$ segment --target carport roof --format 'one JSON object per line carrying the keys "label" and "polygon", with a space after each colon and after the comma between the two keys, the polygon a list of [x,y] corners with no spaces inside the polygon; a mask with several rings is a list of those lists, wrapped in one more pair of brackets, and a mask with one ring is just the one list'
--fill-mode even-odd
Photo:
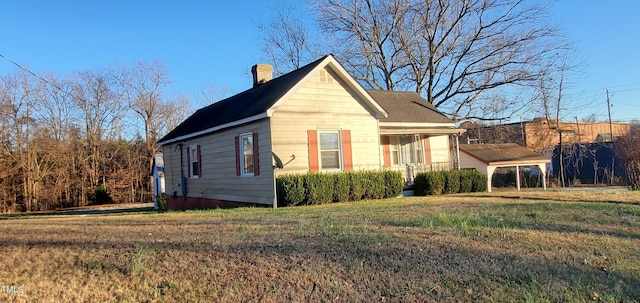
{"label": "carport roof", "polygon": [[545,163],[549,163],[551,160],[546,157],[529,150],[515,143],[507,143],[505,144],[461,144],[459,147],[461,151],[471,156],[488,165],[506,165],[510,164],[515,165]]}

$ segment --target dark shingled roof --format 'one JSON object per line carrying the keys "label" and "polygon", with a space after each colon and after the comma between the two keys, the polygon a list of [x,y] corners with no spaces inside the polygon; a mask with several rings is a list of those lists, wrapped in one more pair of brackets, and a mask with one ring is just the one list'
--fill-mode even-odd
{"label": "dark shingled roof", "polygon": [[499,162],[550,162],[550,159],[527,149],[515,143],[506,143],[504,144],[460,144],[459,146],[460,150],[470,155],[487,164]]}
{"label": "dark shingled roof", "polygon": [[418,93],[414,92],[380,91],[376,90],[367,90],[371,97],[388,113],[388,117],[380,119],[380,122],[398,122],[427,123],[454,123],[453,121],[440,112],[430,103],[421,97]]}
{"label": "dark shingled roof", "polygon": [[181,137],[254,116],[264,113],[276,102],[290,90],[321,62],[329,55],[327,55],[305,66],[260,85],[198,110],[160,140],[159,142],[167,141]]}

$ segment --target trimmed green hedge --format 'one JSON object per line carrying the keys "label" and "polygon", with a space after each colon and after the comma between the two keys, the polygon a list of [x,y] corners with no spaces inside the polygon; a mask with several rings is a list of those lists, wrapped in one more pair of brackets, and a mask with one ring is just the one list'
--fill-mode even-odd
{"label": "trimmed green hedge", "polygon": [[398,171],[386,170],[379,171],[355,171],[336,173],[321,173],[291,174],[278,176],[276,180],[278,202],[278,206],[314,205],[334,202],[357,201],[365,199],[378,199],[398,196],[402,194],[403,186],[402,174]]}
{"label": "trimmed green hedge", "polygon": [[433,171],[424,173],[420,173],[415,177],[414,184],[414,194],[418,196],[431,195],[435,195],[470,192],[481,192],[487,190],[487,178],[475,169],[467,169],[463,170],[453,170]]}

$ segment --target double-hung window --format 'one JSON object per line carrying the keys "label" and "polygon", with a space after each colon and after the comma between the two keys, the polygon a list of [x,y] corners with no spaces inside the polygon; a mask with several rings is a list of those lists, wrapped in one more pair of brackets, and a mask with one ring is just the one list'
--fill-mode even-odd
{"label": "double-hung window", "polygon": [[389,163],[393,166],[398,166],[400,162],[399,143],[399,137],[397,136],[390,136],[389,139],[390,159],[391,163]]}
{"label": "double-hung window", "polygon": [[253,154],[254,149],[253,134],[249,133],[247,134],[240,135],[240,148],[239,152],[241,153],[240,157],[240,166],[241,176],[254,176],[254,152]]}
{"label": "double-hung window", "polygon": [[260,175],[260,171],[258,143],[258,133],[246,133],[235,137],[236,175],[244,177],[254,177]]}
{"label": "double-hung window", "polygon": [[190,178],[199,178],[201,174],[201,169],[200,146],[198,145],[190,145],[188,149],[189,175]]}
{"label": "double-hung window", "polygon": [[341,142],[340,131],[319,131],[319,136],[320,167],[323,170],[339,170],[342,168],[341,153],[342,155],[341,146]]}
{"label": "double-hung window", "polygon": [[309,129],[307,132],[308,142],[309,170],[313,172],[324,171],[353,170],[353,165],[351,139],[351,130],[321,130]]}
{"label": "double-hung window", "polygon": [[413,164],[424,164],[426,160],[425,159],[426,154],[424,146],[424,139],[419,135],[415,135],[413,136],[389,136],[388,143],[389,165],[394,166]]}

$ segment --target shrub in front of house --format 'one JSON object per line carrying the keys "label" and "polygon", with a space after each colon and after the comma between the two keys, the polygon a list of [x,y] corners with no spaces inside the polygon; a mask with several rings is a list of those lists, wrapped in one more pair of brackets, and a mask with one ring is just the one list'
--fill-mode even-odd
{"label": "shrub in front of house", "polygon": [[460,177],[460,170],[446,170],[448,171],[443,171],[443,175],[445,180],[444,193],[447,194],[459,193],[460,191],[461,186]]}
{"label": "shrub in front of house", "polygon": [[384,174],[375,172],[377,173],[366,174],[362,176],[364,180],[365,186],[365,199],[380,199],[384,198],[385,191]]}
{"label": "shrub in front of house", "polygon": [[334,197],[333,192],[333,176],[328,174],[318,173],[309,173],[304,180],[305,180],[304,185],[305,184],[307,204],[314,205],[319,204],[323,204],[332,202]]}
{"label": "shrub in front of house", "polygon": [[473,187],[473,180],[474,172],[478,172],[476,170],[468,169],[463,169],[459,171],[460,183],[460,193],[468,193],[472,191]]}
{"label": "shrub in front of house", "polygon": [[165,193],[159,193],[156,197],[157,201],[158,211],[163,212],[168,210],[168,206],[167,202],[166,195]]}
{"label": "shrub in front of house", "polygon": [[315,173],[282,175],[276,178],[278,200],[279,206],[311,205],[335,202],[354,201],[358,201],[364,199],[375,199],[395,197],[402,193],[402,176],[400,172],[390,171],[350,171],[352,172],[330,173]]}
{"label": "shrub in front of house", "polygon": [[403,190],[404,186],[403,182],[402,173],[398,171],[392,170],[385,170],[383,171],[385,186],[385,197],[394,197],[402,195]]}
{"label": "shrub in front of house", "polygon": [[340,173],[336,174],[332,174],[334,180],[333,183],[334,187],[333,190],[333,202],[348,201],[350,197],[351,185],[350,176],[345,173]]}
{"label": "shrub in front of house", "polygon": [[277,177],[277,185],[278,205],[285,206],[289,206],[302,205],[306,200],[305,183],[303,175],[295,175],[291,174]]}
{"label": "shrub in front of house", "polygon": [[470,192],[481,192],[487,190],[487,178],[475,169],[473,170],[456,170],[434,171],[423,173],[419,173],[414,180],[414,195],[419,196],[430,195],[434,195]]}
{"label": "shrub in front of house", "polygon": [[471,175],[472,183],[472,192],[482,192],[487,191],[488,187],[487,182],[487,177],[478,171],[474,169],[475,170],[471,170],[470,177]]}
{"label": "shrub in front of house", "polygon": [[418,196],[431,195],[441,195],[444,191],[445,181],[445,177],[443,171],[429,171],[431,172],[421,173],[417,174],[414,180],[414,195]]}
{"label": "shrub in front of house", "polygon": [[358,201],[363,199],[365,195],[366,191],[366,182],[364,181],[363,174],[359,172],[347,172],[343,174],[348,175],[350,186],[350,193],[349,200],[354,201]]}

